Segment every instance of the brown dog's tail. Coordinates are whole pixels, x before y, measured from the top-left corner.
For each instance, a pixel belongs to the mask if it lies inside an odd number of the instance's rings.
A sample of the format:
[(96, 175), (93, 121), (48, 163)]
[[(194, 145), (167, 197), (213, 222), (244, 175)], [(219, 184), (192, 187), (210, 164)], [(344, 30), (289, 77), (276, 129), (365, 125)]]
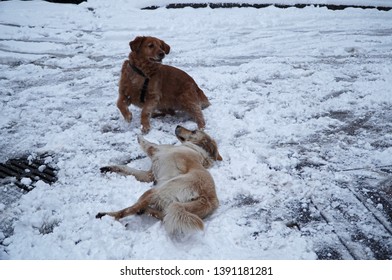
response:
[(191, 232), (195, 230), (204, 230), (204, 225), (202, 219), (196, 215), (187, 211), (182, 203), (175, 202), (170, 205), (167, 210), (165, 216), (163, 220), (165, 228), (170, 234), (177, 233), (186, 233)]
[(211, 104), (208, 99), (206, 95), (204, 93), (200, 88), (197, 88), (197, 92), (198, 96), (201, 106), (202, 109), (204, 109), (211, 105)]

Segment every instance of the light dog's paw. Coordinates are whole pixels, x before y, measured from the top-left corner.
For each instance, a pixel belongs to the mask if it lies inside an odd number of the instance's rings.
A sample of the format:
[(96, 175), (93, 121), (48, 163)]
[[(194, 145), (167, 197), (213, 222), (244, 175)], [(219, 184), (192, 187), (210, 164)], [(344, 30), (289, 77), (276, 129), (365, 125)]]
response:
[(95, 219), (100, 219), (107, 214), (105, 213), (99, 212), (95, 217), (97, 218)]
[(113, 172), (113, 171), (112, 167), (108, 166), (105, 166), (100, 168), (100, 172), (103, 173)]

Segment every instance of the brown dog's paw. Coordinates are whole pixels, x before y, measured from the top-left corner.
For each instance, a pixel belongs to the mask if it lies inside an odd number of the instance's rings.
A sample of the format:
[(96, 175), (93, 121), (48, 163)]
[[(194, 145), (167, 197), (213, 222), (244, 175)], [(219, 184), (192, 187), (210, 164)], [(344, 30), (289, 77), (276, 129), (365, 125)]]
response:
[(143, 134), (147, 134), (150, 130), (150, 126), (142, 126), (142, 129), (141, 130)]
[(106, 213), (102, 213), (100, 211), (96, 216), (95, 215), (96, 219), (101, 219), (102, 217), (106, 215)]
[(126, 116), (125, 115), (124, 119), (127, 123), (131, 123), (132, 119), (132, 115), (130, 114)]

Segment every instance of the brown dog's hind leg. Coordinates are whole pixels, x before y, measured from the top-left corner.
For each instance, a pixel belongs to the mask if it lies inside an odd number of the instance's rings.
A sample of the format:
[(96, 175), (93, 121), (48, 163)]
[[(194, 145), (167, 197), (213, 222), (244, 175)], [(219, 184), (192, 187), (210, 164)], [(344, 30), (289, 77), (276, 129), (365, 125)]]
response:
[(196, 91), (199, 98), (199, 101), (202, 109), (204, 109), (210, 106), (211, 104), (208, 99), (206, 95), (204, 93), (200, 88), (197, 88)]
[(194, 105), (196, 106), (193, 106), (188, 109), (188, 113), (193, 117), (198, 126), (198, 129), (204, 129), (206, 124), (201, 108), (199, 105)]
[(132, 215), (145, 211), (151, 203), (154, 193), (154, 189), (150, 189), (143, 194), (135, 204), (129, 207), (123, 209), (119, 211), (111, 212), (99, 212), (96, 216), (96, 218), (101, 218), (106, 215), (114, 217), (117, 220)]

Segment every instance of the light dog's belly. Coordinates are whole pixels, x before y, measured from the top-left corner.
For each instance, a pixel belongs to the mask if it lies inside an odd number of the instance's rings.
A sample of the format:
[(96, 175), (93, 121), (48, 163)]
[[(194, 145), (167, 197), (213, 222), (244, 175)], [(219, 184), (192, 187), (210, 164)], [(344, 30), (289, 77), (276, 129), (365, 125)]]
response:
[(157, 207), (163, 210), (167, 208), (171, 204), (174, 202), (180, 202), (182, 203), (191, 201), (196, 199), (199, 197), (199, 193), (189, 185), (187, 185), (187, 182), (182, 180), (180, 175), (180, 178), (176, 177), (169, 181), (160, 183), (157, 187), (155, 196), (156, 198), (155, 202)]

